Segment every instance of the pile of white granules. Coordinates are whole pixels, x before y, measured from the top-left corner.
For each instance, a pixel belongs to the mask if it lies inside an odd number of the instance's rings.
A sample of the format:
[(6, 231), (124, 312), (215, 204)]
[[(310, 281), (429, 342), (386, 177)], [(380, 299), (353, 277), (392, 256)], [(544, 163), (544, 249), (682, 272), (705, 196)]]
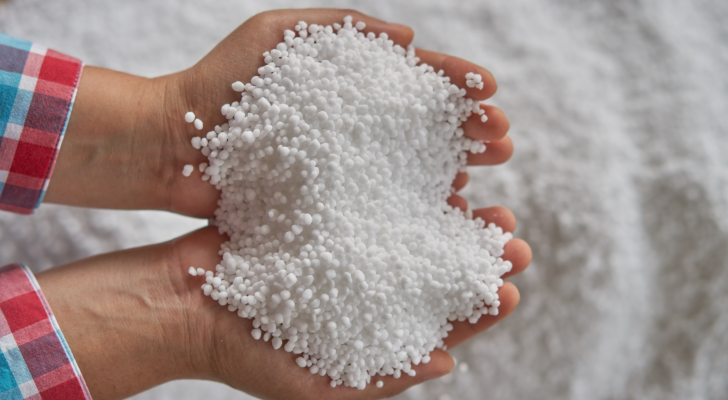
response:
[[(385, 34), (362, 33), (365, 24), (345, 18), (343, 25), (323, 26), (299, 22), (294, 31), (285, 30), (284, 42), (264, 55), (266, 64), (249, 83), (234, 82), (233, 89), (242, 93), (242, 100), (221, 107), (229, 122), (191, 141), (210, 161), (199, 166), (205, 179), (222, 191), (215, 224), (231, 238), (221, 248), (222, 260), (214, 272), (190, 268), (191, 275), (205, 275), (204, 293), (243, 318), (253, 318), (252, 336), (299, 355), (295, 362), (314, 373), (331, 377), (331, 387), (342, 384), (363, 389), (376, 374), (400, 376), (403, 372), (415, 376), (412, 366), (429, 361), (429, 352), (442, 345), (454, 320), (476, 322), (482, 314), (498, 315), (500, 277), (511, 269), (511, 263), (500, 258), (511, 234), (446, 204), (455, 175), (465, 169), (467, 152), (484, 152), (485, 144), (463, 137), (462, 122), (475, 111), (485, 119), (478, 102), (465, 98), (465, 91), (428, 65), (420, 65), (412, 47), (406, 50), (390, 41)], [(482, 88), (481, 75), (467, 74), (468, 86)], [(190, 112), (184, 118), (200, 130), (203, 123)], [(188, 164), (182, 172), (188, 177), (193, 169)]]

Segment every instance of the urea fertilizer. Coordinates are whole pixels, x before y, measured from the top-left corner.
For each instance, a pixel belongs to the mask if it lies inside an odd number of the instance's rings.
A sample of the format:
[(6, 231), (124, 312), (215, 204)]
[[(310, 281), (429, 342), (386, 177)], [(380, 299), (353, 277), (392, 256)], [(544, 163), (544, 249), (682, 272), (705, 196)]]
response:
[[(511, 234), (446, 204), (455, 175), (465, 169), (467, 152), (484, 152), (485, 144), (464, 137), (460, 124), (474, 112), (487, 119), (476, 103), (439, 71), (419, 62), (412, 47), (405, 49), (388, 40), (387, 34), (361, 33), (365, 25), (346, 16), (343, 25), (323, 26), (299, 22), (276, 48), (264, 54), (265, 64), (249, 83), (235, 82), (231, 87), (242, 94), (240, 101), (221, 106), (228, 122), (191, 142), (209, 161), (198, 166), (204, 177), (222, 192), (214, 223), (231, 238), (221, 248), (222, 260), (213, 272), (191, 267), (190, 275), (205, 275), (204, 293), (241, 317), (253, 319), (252, 336), (299, 355), (295, 362), (315, 374), (330, 376), (331, 387), (342, 384), (363, 389), (375, 375), (416, 375), (411, 366), (430, 361), (429, 353), (442, 345), (454, 320), (476, 322), (482, 314), (498, 315), (498, 289), (512, 264), (499, 258)], [(467, 87), (483, 88), (482, 76), (468, 72)], [(202, 130), (202, 122), (190, 111), (184, 119)], [(182, 172), (188, 177), (194, 168), (188, 164)]]

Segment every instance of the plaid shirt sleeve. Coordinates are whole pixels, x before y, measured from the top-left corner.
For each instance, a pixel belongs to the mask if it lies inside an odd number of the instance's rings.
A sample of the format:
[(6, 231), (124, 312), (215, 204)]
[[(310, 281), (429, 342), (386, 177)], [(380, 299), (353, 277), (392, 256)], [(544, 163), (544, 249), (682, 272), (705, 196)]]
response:
[(11, 264), (0, 268), (0, 399), (7, 400), (40, 399), (91, 400), (90, 395), (76, 363), (53, 315), (33, 275), (25, 266), (18, 264)]
[(46, 191), (67, 124), (83, 67), (80, 61), (44, 47), (0, 33), (0, 209), (30, 215), (40, 204)]

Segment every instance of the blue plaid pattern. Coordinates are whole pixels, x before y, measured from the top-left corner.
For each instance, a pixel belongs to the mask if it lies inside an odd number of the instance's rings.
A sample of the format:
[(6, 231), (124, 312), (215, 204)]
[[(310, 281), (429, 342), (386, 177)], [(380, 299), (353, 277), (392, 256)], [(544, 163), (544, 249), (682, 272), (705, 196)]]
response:
[(70, 115), (83, 66), (80, 61), (41, 46), (0, 33), (0, 209), (27, 214), (31, 213), (42, 202)]
[(91, 398), (77, 365), (54, 317), (33, 275), (26, 267), (19, 264), (11, 264), (0, 269), (0, 400), (51, 399), (86, 400)]

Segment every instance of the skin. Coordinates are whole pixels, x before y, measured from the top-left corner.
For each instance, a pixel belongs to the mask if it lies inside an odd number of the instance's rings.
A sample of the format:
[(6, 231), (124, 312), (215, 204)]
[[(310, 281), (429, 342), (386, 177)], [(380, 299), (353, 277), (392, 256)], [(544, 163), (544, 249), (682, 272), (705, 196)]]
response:
[[(216, 380), (264, 399), (374, 399), (393, 396), (418, 383), (447, 374), (453, 367), (453, 359), (441, 349), (431, 353), (431, 362), (416, 366), (417, 376), (382, 377), (384, 388), (369, 385), (364, 391), (346, 387), (330, 388), (328, 377), (313, 375), (293, 363), (296, 356), (251, 338), (252, 322), (239, 318), (201, 294), (204, 278), (186, 274), (190, 265), (211, 269), (219, 260), (219, 245), (227, 239), (212, 228), (205, 228), (166, 243), (92, 257), (39, 273), (37, 278), (95, 399), (121, 399), (174, 379), (190, 378)], [(342, 21), (347, 14), (367, 24), (366, 32), (386, 32), (398, 45), (410, 44), (414, 33), (406, 26), (387, 23), (350, 10), (274, 10), (254, 16), (234, 31), (195, 66), (176, 74), (149, 79), (95, 67), (85, 67), (67, 130), (45, 201), (76, 206), (124, 209), (159, 209), (202, 218), (212, 217), (220, 193), (210, 184), (200, 180), (201, 174), (197, 168), (188, 179), (181, 175), (183, 165), (203, 163), (206, 159), (189, 145), (191, 137), (203, 134), (224, 121), (218, 106), (239, 99), (239, 94), (230, 89), (231, 81), (249, 81), (263, 63), (262, 53), (274, 47), (281, 39), (281, 31), (292, 27), (300, 20), (327, 25)], [(507, 132), (510, 124), (502, 111), (492, 106), (482, 106), (490, 120), (484, 124), (474, 117), (462, 124), (468, 137), (489, 142), (486, 153), (469, 156), (469, 165), (494, 165), (507, 161), (514, 148)], [(487, 100), (498, 88), (489, 71), (458, 58), (418, 49), (420, 60), (442, 70), (460, 87), (465, 87), (465, 72), (481, 73), (485, 84), (483, 89), (467, 88), (469, 98)], [(508, 281), (499, 291), (501, 304), (498, 316), (484, 316), (475, 324), (456, 322), (445, 342), (449, 349), (496, 324), (514, 310), (520, 298), (517, 289)], [(531, 250), (525, 242), (515, 238), (507, 244), (503, 258), (512, 262), (514, 268), (505, 278), (522, 272), (531, 261)], [(472, 210), (474, 215), (512, 232), (516, 225), (515, 216), (503, 206)], [(184, 114), (191, 109), (206, 125), (201, 132), (184, 122)], [(454, 206), (467, 210), (467, 201), (455, 194), (448, 201)], [(460, 191), (469, 178), (463, 173), (457, 176), (452, 186)]]

